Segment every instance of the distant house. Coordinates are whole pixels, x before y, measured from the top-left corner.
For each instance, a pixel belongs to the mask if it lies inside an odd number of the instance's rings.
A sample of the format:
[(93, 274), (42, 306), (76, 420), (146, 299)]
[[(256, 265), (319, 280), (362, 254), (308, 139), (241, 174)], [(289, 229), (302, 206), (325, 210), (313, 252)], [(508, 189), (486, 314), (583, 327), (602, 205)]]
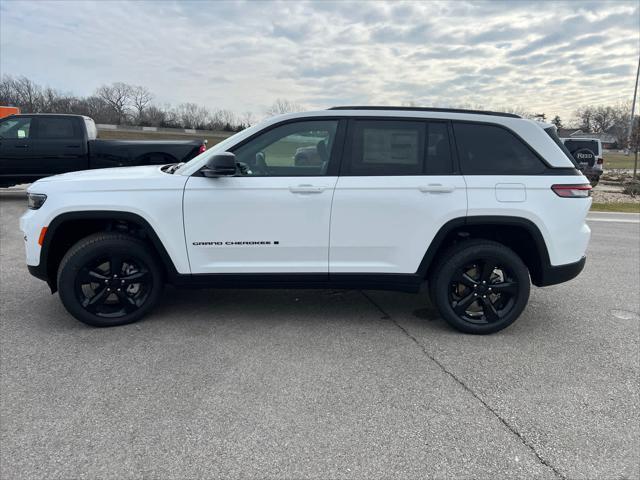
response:
[(613, 134), (607, 133), (594, 133), (584, 132), (580, 129), (574, 129), (562, 128), (558, 130), (558, 136), (562, 138), (566, 138), (570, 137), (575, 138), (595, 138), (600, 140), (602, 144), (603, 149), (618, 149), (617, 138)]

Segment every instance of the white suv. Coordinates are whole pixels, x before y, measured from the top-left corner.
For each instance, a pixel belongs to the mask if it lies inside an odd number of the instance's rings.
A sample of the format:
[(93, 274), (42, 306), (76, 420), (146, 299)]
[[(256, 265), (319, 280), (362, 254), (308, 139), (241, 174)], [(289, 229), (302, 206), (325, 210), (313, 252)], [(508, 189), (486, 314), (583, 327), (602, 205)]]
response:
[[(67, 310), (82, 322), (97, 326), (121, 325), (138, 320), (160, 300), (164, 284), (220, 288), (354, 288), (419, 292), (426, 282), (432, 301), (446, 321), (459, 330), (472, 333), (492, 333), (508, 326), (521, 314), (529, 298), (530, 282), (540, 287), (570, 280), (583, 269), (590, 231), (584, 220), (591, 204), (589, 181), (575, 168), (570, 155), (555, 134), (555, 128), (508, 114), (462, 110), (376, 107), (340, 107), (328, 110), (278, 116), (236, 134), (185, 164), (106, 169), (71, 173), (39, 180), (29, 188), (29, 210), (21, 219), (29, 271), (58, 291)], [(301, 151), (309, 160), (300, 161)]]

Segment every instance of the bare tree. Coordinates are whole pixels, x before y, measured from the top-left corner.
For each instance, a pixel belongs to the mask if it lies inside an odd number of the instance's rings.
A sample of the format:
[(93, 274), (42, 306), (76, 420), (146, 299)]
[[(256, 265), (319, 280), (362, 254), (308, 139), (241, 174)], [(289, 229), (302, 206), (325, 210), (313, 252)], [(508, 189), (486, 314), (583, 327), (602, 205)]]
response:
[(627, 143), (627, 137), (628, 127), (630, 120), (630, 105), (627, 103), (619, 103), (614, 105), (586, 106), (581, 108), (576, 111), (576, 116), (580, 123), (580, 127), (584, 132), (601, 133), (607, 133), (614, 136), (620, 148), (624, 148)]
[(235, 114), (233, 111), (224, 109), (218, 109), (213, 112), (210, 117), (210, 121), (208, 127), (213, 130), (220, 130), (233, 131), (236, 129), (236, 125), (239, 123)]
[(562, 122), (560, 117), (559, 115), (555, 115), (553, 119), (551, 121), (552, 124), (556, 126), (557, 129), (563, 128)]
[(144, 112), (144, 123), (149, 126), (154, 126), (158, 127), (164, 125), (167, 119), (167, 114), (164, 110), (154, 105), (150, 105)]
[(146, 87), (140, 86), (134, 86), (131, 93), (133, 106), (136, 112), (136, 122), (141, 125), (144, 121), (144, 116), (145, 110), (150, 104), (153, 99), (153, 95)]
[[(496, 110), (501, 112), (514, 114), (526, 118), (532, 119), (536, 118), (540, 118), (540, 114), (535, 115), (522, 106), (515, 105), (513, 106), (506, 106), (498, 107)], [(543, 115), (542, 119), (544, 120), (547, 117)]]
[(0, 81), (0, 104), (10, 106), (19, 106), (19, 100), (17, 94), (13, 77), (7, 75), (3, 75)]
[(42, 88), (31, 80), (23, 76), (15, 78), (7, 75), (3, 76), (0, 88), (0, 92), (2, 103), (19, 107), (24, 113), (37, 113), (43, 111), (43, 99)]
[(596, 133), (602, 133), (607, 132), (614, 126), (616, 119), (616, 112), (614, 108), (610, 106), (598, 106), (593, 113), (593, 131)]
[(194, 103), (185, 103), (178, 105), (177, 110), (181, 125), (185, 128), (199, 129), (206, 128), (206, 126), (209, 121), (210, 115), (207, 109)]
[(95, 94), (106, 102), (113, 110), (116, 116), (117, 124), (122, 124), (126, 120), (133, 96), (133, 86), (120, 82), (116, 82), (110, 85), (104, 85), (98, 88)]
[(247, 111), (242, 114), (241, 121), (242, 125), (246, 128), (254, 124), (255, 122), (255, 117), (252, 111)]
[(266, 111), (267, 115), (272, 116), (281, 114), (299, 112), (304, 110), (304, 108), (301, 104), (285, 99), (278, 98)]
[(579, 128), (584, 132), (593, 132), (593, 120), (595, 107), (590, 105), (589, 105), (578, 108), (575, 112), (575, 116), (578, 120), (579, 124)]

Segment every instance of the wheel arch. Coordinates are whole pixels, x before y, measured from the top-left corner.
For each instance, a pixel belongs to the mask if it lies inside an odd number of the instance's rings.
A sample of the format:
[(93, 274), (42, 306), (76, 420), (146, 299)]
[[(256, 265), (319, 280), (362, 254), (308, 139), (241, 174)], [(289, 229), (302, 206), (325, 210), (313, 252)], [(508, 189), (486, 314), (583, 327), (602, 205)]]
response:
[(102, 211), (82, 211), (66, 212), (57, 216), (49, 223), (40, 252), (40, 261), (38, 267), (34, 267), (31, 273), (47, 282), (53, 293), (57, 291), (56, 276), (58, 266), (64, 255), (72, 245), (82, 238), (100, 231), (121, 231), (135, 236), (147, 242), (160, 259), (166, 278), (170, 281), (178, 276), (177, 270), (165, 247), (152, 226), (146, 219), (135, 213), (124, 211), (106, 210)]
[(435, 265), (435, 259), (454, 244), (469, 239), (482, 238), (497, 241), (514, 250), (521, 258), (529, 270), (533, 285), (545, 285), (545, 272), (551, 267), (548, 250), (543, 235), (535, 223), (525, 218), (508, 216), (469, 216), (453, 219), (444, 224), (437, 233), (428, 248), (420, 264), (416, 273), (425, 279), (429, 277)]

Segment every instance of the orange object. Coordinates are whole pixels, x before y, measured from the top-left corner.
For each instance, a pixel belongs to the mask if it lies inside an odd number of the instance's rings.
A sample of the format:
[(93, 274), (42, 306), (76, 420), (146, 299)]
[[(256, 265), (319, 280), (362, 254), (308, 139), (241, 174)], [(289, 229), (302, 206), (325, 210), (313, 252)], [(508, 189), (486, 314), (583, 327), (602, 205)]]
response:
[(38, 243), (41, 247), (43, 245), (44, 239), (47, 231), (47, 227), (45, 226), (46, 227), (42, 227), (38, 241)]
[(0, 118), (2, 118), (15, 114), (20, 114), (20, 110), (18, 107), (0, 106)]

